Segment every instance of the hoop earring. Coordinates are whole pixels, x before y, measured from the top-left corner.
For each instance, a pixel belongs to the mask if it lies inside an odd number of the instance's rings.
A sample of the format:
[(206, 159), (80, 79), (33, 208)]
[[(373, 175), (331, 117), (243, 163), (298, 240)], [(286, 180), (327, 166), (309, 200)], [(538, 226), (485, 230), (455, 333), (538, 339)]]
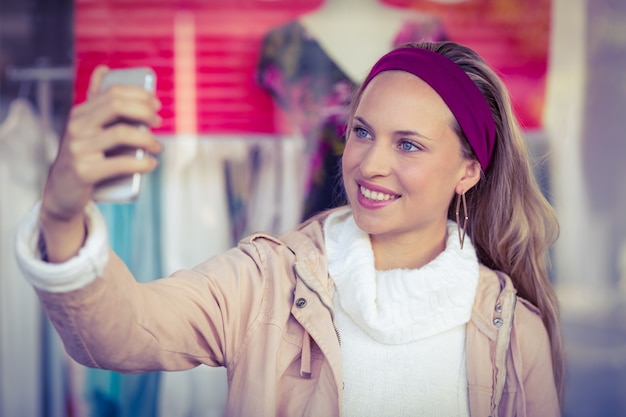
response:
[[(460, 248), (463, 249), (464, 240), (465, 236), (468, 219), (467, 207), (465, 194), (464, 192), (461, 194), (457, 194), (456, 205), (456, 218), (458, 234), (459, 238)], [(461, 201), (463, 206), (464, 218), (463, 223), (461, 226), (460, 217), (460, 211)]]

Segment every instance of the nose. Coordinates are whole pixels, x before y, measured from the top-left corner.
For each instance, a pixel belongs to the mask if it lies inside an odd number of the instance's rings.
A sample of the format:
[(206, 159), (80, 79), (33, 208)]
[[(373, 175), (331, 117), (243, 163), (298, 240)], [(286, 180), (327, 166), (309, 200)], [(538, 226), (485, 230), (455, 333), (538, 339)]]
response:
[(393, 152), (387, 141), (381, 140), (375, 140), (368, 148), (366, 152), (363, 153), (363, 157), (360, 163), (360, 169), (362, 174), (366, 177), (386, 176), (389, 175), (393, 167)]

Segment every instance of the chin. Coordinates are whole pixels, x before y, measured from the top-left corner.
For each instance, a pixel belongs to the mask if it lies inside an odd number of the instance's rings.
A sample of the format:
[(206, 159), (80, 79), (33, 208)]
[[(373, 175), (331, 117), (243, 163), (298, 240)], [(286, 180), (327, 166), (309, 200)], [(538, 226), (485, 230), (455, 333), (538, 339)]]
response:
[(374, 235), (380, 233), (381, 223), (380, 219), (368, 219), (366, 214), (355, 211), (352, 205), (353, 210), (352, 212), (356, 225), (363, 231), (371, 235)]

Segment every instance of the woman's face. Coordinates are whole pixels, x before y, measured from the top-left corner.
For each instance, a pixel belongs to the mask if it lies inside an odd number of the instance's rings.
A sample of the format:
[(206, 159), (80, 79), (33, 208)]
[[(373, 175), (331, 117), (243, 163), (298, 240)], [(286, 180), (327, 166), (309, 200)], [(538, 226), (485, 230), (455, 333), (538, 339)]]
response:
[(439, 95), (425, 82), (409, 73), (398, 71), (386, 71), (374, 78), (364, 91), (354, 116), (342, 160), (342, 170), (345, 189), (357, 223), (361, 229), (370, 234), (373, 238), (410, 239), (441, 236), (445, 229), (448, 207), (455, 191), (465, 191), (475, 184), (480, 172), (478, 164), (462, 157), (460, 141), (452, 129), (453, 115)]

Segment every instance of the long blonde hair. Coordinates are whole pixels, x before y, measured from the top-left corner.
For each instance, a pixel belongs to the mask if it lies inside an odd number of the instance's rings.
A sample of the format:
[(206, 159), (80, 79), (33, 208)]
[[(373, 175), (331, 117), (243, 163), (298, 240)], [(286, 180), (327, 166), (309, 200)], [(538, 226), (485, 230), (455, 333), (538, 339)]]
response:
[[(543, 194), (534, 176), (524, 136), (513, 112), (507, 89), (496, 74), (476, 52), (453, 41), (412, 43), (401, 46), (427, 49), (447, 57), (461, 67), (477, 86), (489, 104), (496, 126), (496, 138), (492, 159), (477, 185), (466, 193), (469, 220), (466, 233), (471, 237), (480, 262), (488, 267), (501, 271), (510, 276), (520, 296), (534, 304), (539, 310), (550, 339), (552, 362), (556, 386), (562, 403), (564, 392), (564, 371), (563, 348), (560, 330), (558, 301), (548, 274), (549, 259), (548, 251), (558, 237), (559, 229), (555, 212)], [(467, 158), (477, 159), (458, 124), (455, 129), (461, 140), (463, 153)], [(355, 93), (349, 115), (353, 116), (363, 91), (359, 89)], [(455, 202), (452, 198), (448, 213), (450, 219), (455, 220)]]

